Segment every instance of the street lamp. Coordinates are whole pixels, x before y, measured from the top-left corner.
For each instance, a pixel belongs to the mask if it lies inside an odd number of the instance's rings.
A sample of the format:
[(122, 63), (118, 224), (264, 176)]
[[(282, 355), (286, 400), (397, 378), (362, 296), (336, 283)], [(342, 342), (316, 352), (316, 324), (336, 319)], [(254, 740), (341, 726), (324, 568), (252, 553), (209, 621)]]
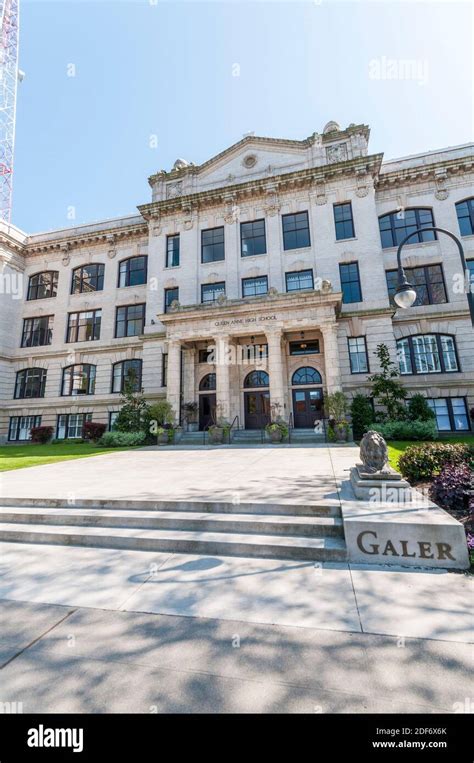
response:
[[(397, 251), (398, 275), (398, 282), (394, 300), (398, 307), (405, 309), (413, 306), (416, 300), (417, 296), (414, 286), (409, 283), (401, 261), (401, 254), (403, 246), (407, 243), (410, 238), (420, 233), (430, 231), (434, 231), (443, 233), (449, 236), (457, 245), (460, 256), (464, 275), (467, 271), (467, 266), (463, 248), (461, 241), (452, 233), (445, 229), (433, 226), (434, 227), (425, 227), (416, 229), (406, 236), (400, 244)], [(471, 290), (469, 290), (467, 296), (472, 326), (474, 327), (474, 296)]]

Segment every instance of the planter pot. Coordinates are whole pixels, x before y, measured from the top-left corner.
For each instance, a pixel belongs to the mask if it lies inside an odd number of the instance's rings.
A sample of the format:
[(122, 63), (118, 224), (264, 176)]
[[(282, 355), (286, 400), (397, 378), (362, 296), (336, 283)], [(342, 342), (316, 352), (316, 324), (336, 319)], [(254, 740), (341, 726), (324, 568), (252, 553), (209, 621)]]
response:
[(209, 430), (209, 442), (213, 444), (220, 444), (223, 442), (224, 432), (223, 428), (214, 428)]
[(271, 442), (278, 443), (282, 441), (283, 435), (282, 431), (279, 429), (268, 432)]
[(348, 438), (348, 432), (346, 426), (336, 425), (334, 429), (335, 434), (337, 443), (338, 442), (346, 442)]
[(157, 436), (157, 441), (158, 445), (167, 445), (169, 442), (169, 436), (167, 431)]
[(187, 427), (188, 431), (190, 432), (194, 432), (199, 431), (199, 426), (198, 422), (188, 422)]

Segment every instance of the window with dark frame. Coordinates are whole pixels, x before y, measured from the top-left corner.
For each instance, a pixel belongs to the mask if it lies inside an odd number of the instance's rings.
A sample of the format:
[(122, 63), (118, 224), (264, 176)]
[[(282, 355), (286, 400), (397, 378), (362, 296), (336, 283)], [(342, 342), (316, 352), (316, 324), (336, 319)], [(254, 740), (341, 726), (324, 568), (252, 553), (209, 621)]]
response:
[(469, 276), (469, 283), (471, 291), (471, 293), (474, 293), (474, 259), (470, 259), (472, 260), (467, 260), (467, 268)]
[[(379, 217), (379, 226), (382, 248), (388, 248), (398, 246), (406, 236), (420, 228), (433, 227), (435, 223), (434, 222), (433, 212), (431, 208), (409, 208), (411, 209), (398, 210)], [(438, 238), (435, 231), (423, 231), (411, 237), (407, 244), (413, 244), (432, 241)]]
[(286, 285), (286, 291), (288, 292), (305, 290), (314, 288), (313, 273), (312, 269), (290, 272), (285, 273)]
[(29, 347), (50, 345), (52, 342), (52, 335), (54, 319), (53, 315), (29, 318), (24, 319), (23, 324), (21, 347)]
[(248, 222), (243, 222), (240, 224), (241, 244), (241, 256), (243, 257), (264, 254), (266, 253), (266, 244), (265, 221), (264, 219)]
[(64, 368), (62, 373), (61, 396), (93, 395), (95, 391), (96, 366), (89, 364), (75, 364)]
[(42, 417), (39, 415), (30, 415), (26, 416), (16, 416), (10, 417), (9, 426), (8, 441), (29, 441), (31, 438), (31, 430), (32, 428), (41, 426)]
[(16, 375), (16, 379), (14, 395), (14, 399), (39, 398), (44, 398), (47, 373), (46, 369), (38, 368), (21, 369)]
[(179, 266), (180, 262), (180, 234), (175, 234), (171, 235), (168, 235), (166, 239), (166, 267), (170, 268)]
[(161, 372), (162, 387), (166, 387), (167, 385), (167, 372), (168, 358), (168, 354), (166, 353), (162, 353)]
[(71, 293), (73, 294), (94, 292), (103, 290), (104, 286), (104, 274), (105, 268), (104, 264), (98, 263), (79, 266), (73, 270), (72, 275)]
[(252, 297), (264, 295), (268, 293), (268, 278), (267, 275), (242, 279), (242, 297)]
[(217, 282), (215, 283), (201, 284), (201, 303), (205, 304), (208, 303), (214, 303), (221, 295), (225, 296), (225, 282)]
[(400, 375), (444, 373), (451, 373), (460, 371), (455, 340), (453, 335), (431, 334), (415, 335), (402, 338), (397, 341), (397, 350)]
[(93, 341), (100, 340), (101, 320), (102, 311), (99, 309), (92, 311), (86, 311), (74, 313), (69, 313), (68, 318), (68, 325), (67, 330), (66, 343)]
[(116, 307), (115, 337), (120, 338), (134, 336), (138, 336), (143, 334), (145, 322), (145, 303), (140, 304)]
[(460, 235), (465, 236), (474, 235), (474, 197), (467, 199), (459, 202), (455, 204), (459, 227)]
[(80, 439), (83, 435), (83, 430), (85, 423), (92, 420), (92, 413), (77, 413), (75, 414), (58, 414), (57, 418), (56, 433), (56, 439)]
[(147, 255), (140, 255), (122, 260), (119, 264), (119, 271), (118, 286), (119, 288), (146, 284), (147, 280)]
[(115, 427), (116, 422), (119, 415), (120, 411), (110, 411), (109, 413), (108, 428), (109, 431), (113, 431)]
[(142, 384), (142, 359), (132, 359), (116, 362), (112, 368), (112, 382), (111, 393), (122, 393), (125, 387), (125, 383), (127, 379), (133, 380), (133, 389), (135, 392), (140, 391)]
[(362, 295), (358, 262), (353, 262), (351, 263), (343, 263), (339, 264), (341, 287), (343, 297), (342, 302), (345, 304), (361, 302), (362, 300)]
[(215, 352), (214, 350), (210, 350), (206, 349), (199, 349), (198, 352), (198, 363), (201, 364), (206, 364), (211, 362), (213, 362), (208, 359), (210, 358), (214, 358)]
[(446, 398), (435, 398), (427, 399), (428, 404), (435, 414), (438, 431), (443, 432), (450, 432), (471, 431), (466, 401), (464, 397), (448, 397)]
[(29, 280), (27, 301), (48, 298), (57, 296), (57, 292), (59, 272), (57, 271), (45, 271), (40, 273), (30, 276)]
[[(444, 279), (442, 264), (436, 264), (412, 268), (405, 268), (406, 276), (408, 280), (415, 288), (417, 294), (417, 298), (413, 306), (414, 307), (425, 305), (446, 303), (448, 302), (446, 289)], [(386, 270), (387, 287), (391, 303), (394, 307), (397, 307), (394, 298), (398, 284), (398, 270)]]
[(348, 344), (350, 364), (351, 374), (361, 374), (369, 372), (369, 366), (366, 339), (365, 335), (360, 337), (348, 337)]
[(201, 262), (205, 263), (225, 260), (224, 230), (223, 226), (214, 228), (202, 230), (201, 233)]
[(172, 288), (166, 288), (164, 291), (164, 313), (168, 313), (174, 301), (179, 301), (179, 287), (174, 287)]
[(309, 340), (303, 339), (300, 341), (289, 341), (289, 354), (293, 356), (300, 355), (312, 354), (316, 354), (320, 352), (320, 344), (318, 339)]
[(309, 219), (307, 210), (293, 214), (287, 214), (282, 216), (283, 239), (284, 250), (289, 250), (308, 247), (310, 246), (310, 240)]
[(335, 224), (336, 240), (342, 240), (356, 237), (355, 236), (351, 202), (346, 202), (333, 205), (334, 220)]

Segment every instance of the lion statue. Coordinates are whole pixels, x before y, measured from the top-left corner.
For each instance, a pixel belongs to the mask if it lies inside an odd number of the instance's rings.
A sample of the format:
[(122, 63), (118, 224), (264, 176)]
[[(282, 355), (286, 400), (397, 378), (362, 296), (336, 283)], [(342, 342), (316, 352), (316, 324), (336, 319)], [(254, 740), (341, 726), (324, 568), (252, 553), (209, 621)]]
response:
[(368, 430), (363, 437), (360, 446), (360, 458), (367, 472), (372, 473), (384, 471), (388, 461), (388, 449), (385, 441), (381, 434), (373, 430)]

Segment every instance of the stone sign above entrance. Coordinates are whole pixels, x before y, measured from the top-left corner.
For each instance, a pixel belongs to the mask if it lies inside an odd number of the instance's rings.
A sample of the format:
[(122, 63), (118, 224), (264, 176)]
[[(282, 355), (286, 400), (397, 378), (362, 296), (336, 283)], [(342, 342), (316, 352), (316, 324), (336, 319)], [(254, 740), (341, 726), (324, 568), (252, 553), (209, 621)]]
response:
[(213, 324), (217, 327), (243, 325), (253, 324), (262, 322), (275, 321), (277, 320), (277, 316), (274, 314), (270, 315), (266, 315), (250, 316), (239, 318), (234, 318), (217, 321)]

